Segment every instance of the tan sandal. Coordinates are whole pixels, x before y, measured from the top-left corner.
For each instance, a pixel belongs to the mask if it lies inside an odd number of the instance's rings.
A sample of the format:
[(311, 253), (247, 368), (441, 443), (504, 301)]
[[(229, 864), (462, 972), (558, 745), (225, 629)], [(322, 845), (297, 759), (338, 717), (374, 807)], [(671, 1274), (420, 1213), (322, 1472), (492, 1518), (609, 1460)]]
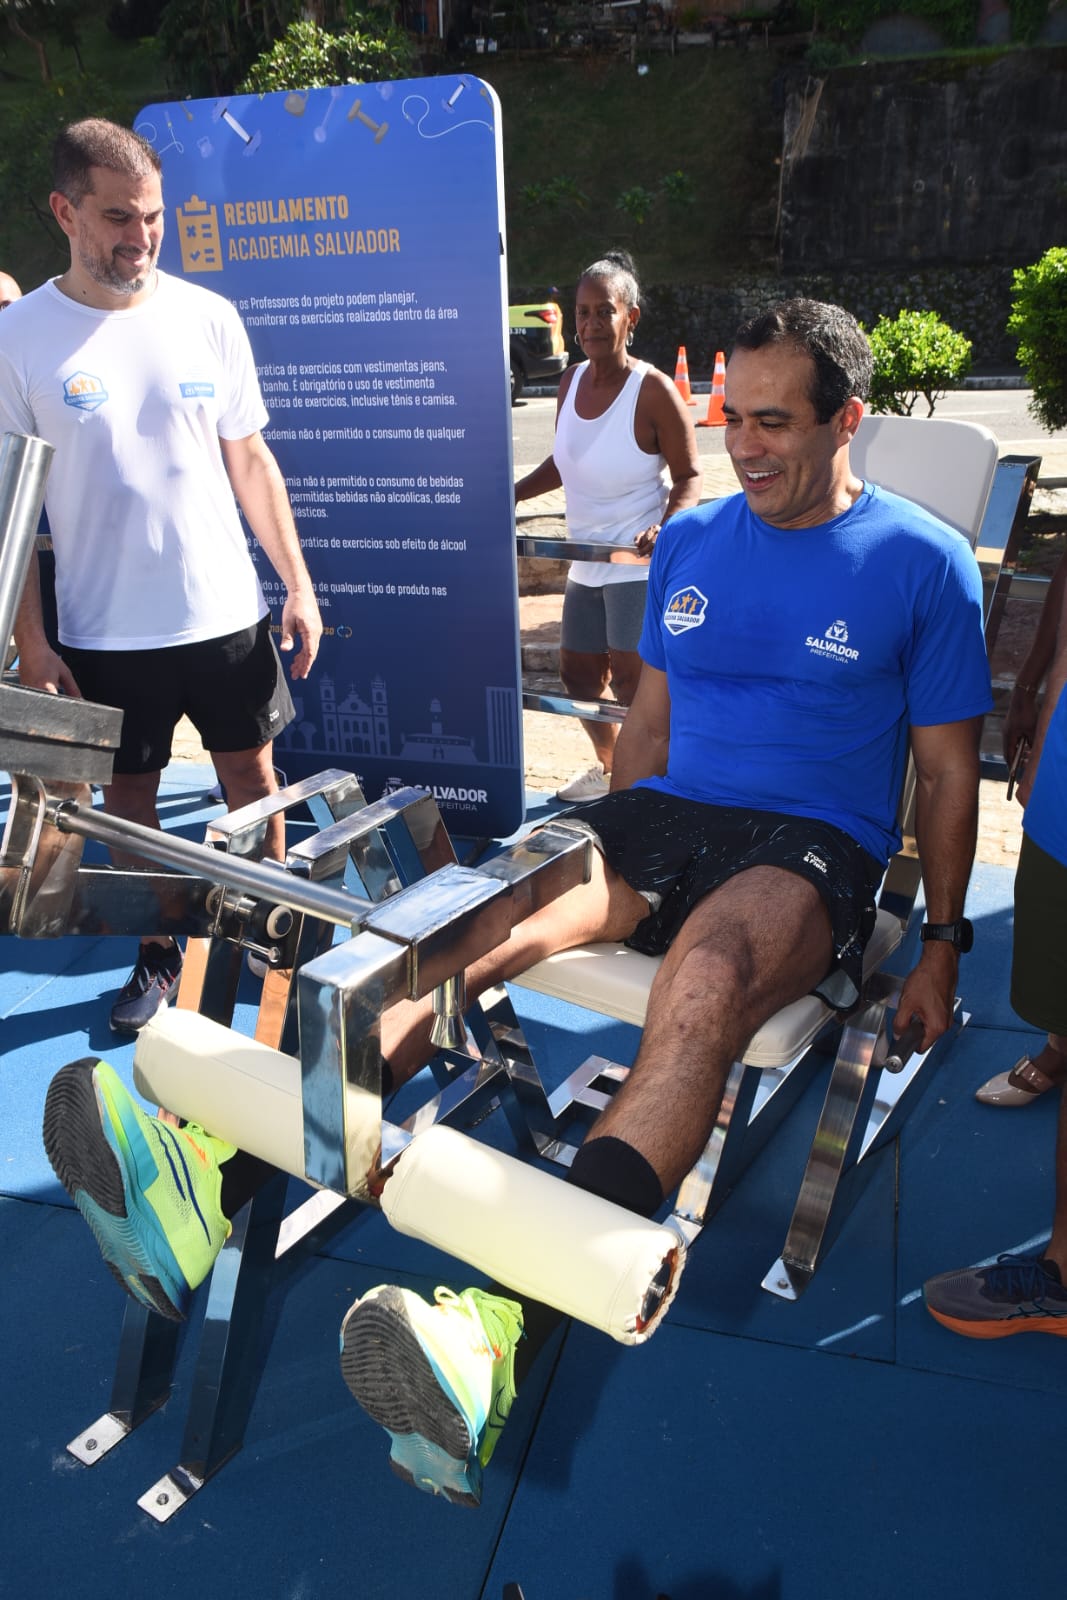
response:
[(977, 1090), (975, 1097), (981, 1103), (994, 1106), (1013, 1107), (1028, 1105), (1048, 1091), (1059, 1086), (1063, 1082), (1062, 1074), (1053, 1078), (1038, 1068), (1029, 1057), (1023, 1055), (1010, 1071), (993, 1076)]

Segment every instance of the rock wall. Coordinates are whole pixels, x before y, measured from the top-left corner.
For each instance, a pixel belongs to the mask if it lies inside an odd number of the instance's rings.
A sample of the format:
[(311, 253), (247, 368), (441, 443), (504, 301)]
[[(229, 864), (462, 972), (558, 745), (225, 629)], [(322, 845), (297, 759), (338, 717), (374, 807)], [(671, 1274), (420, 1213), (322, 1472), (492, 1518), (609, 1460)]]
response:
[[(975, 368), (1011, 368), (1015, 361), (1014, 342), (1006, 336), (1013, 268), (1032, 264), (1049, 246), (1067, 241), (1067, 47), (1049, 47), (981, 57), (926, 57), (877, 61), (816, 76), (794, 66), (782, 74), (783, 148), (778, 226), (779, 268), (721, 277), (712, 264), (703, 284), (647, 284), (634, 353), (673, 374), (679, 345), (686, 345), (691, 380), (710, 380), (716, 350), (727, 350), (738, 323), (784, 295), (805, 294), (842, 303), (867, 326), (902, 309), (932, 310), (972, 341)], [(571, 307), (564, 305), (566, 329), (572, 334)]]
[(895, 316), (900, 309), (932, 310), (973, 342), (972, 360), (976, 367), (1010, 367), (1014, 362), (1014, 343), (1004, 332), (1010, 308), (1012, 270), (1009, 266), (952, 267), (827, 270), (738, 276), (727, 286), (650, 286), (645, 293), (634, 353), (673, 374), (678, 346), (685, 345), (691, 381), (711, 379), (716, 351), (728, 349), (737, 325), (778, 298), (799, 294), (843, 304), (868, 328), (882, 315)]
[(837, 69), (820, 78), (802, 71), (790, 73), (786, 92), (779, 241), (782, 265), (787, 272), (894, 264), (900, 269), (933, 265), (1025, 264), (1064, 239), (1067, 163), (1067, 48), (1015, 51), (985, 58), (922, 57)]

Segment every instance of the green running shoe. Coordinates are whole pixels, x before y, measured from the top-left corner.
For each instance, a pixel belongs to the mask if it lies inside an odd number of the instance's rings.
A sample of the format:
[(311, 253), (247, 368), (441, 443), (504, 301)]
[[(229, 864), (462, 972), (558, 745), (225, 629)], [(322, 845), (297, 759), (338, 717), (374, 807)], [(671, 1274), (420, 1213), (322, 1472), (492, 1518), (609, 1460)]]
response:
[(459, 1294), (438, 1286), (433, 1306), (411, 1290), (385, 1284), (371, 1290), (351, 1307), (341, 1328), (341, 1370), (347, 1385), (361, 1407), (392, 1436), (390, 1463), (398, 1476), (424, 1492), (476, 1507), (481, 1502), (482, 1468), (488, 1464), (515, 1397), (514, 1352), (523, 1331), (521, 1305), (472, 1287)]
[(43, 1133), (45, 1148), (54, 1171), (92, 1230), (104, 1258), (124, 1289), (145, 1307), (175, 1321), (185, 1317), (193, 1291), (209, 1273), (231, 1227), (220, 1207), (221, 1175), (218, 1165), (235, 1153), (235, 1147), (214, 1138), (193, 1123), (178, 1129), (142, 1111), (111, 1067), (91, 1057), (64, 1066), (53, 1078), (46, 1096)]

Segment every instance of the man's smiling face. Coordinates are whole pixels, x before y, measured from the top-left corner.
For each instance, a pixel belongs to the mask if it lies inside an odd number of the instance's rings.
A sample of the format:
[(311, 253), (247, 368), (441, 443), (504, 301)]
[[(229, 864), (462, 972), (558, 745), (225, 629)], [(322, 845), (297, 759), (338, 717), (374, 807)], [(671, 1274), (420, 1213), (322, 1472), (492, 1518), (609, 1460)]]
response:
[(856, 482), (849, 469), (847, 446), (863, 413), (862, 402), (849, 399), (827, 423), (819, 423), (812, 395), (815, 372), (812, 358), (792, 344), (777, 341), (755, 350), (736, 349), (727, 364), (725, 390), (726, 448), (750, 509), (770, 524), (786, 529), (816, 526), (841, 514), (856, 498)]

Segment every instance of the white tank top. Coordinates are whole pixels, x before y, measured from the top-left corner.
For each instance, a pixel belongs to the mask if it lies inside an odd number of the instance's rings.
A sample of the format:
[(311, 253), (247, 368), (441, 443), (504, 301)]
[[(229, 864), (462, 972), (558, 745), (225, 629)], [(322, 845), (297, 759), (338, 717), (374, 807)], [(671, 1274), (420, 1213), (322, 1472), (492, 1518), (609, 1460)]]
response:
[[(661, 521), (670, 493), (670, 474), (663, 454), (651, 455), (638, 447), (633, 424), (642, 382), (650, 364), (637, 362), (615, 400), (600, 418), (588, 420), (576, 415), (575, 397), (589, 365), (587, 361), (578, 367), (561, 406), (556, 426), (553, 455), (565, 492), (568, 535), (574, 540), (592, 540), (630, 547), (638, 532)], [(570, 565), (571, 580), (589, 586), (647, 580), (649, 566), (576, 561)]]

